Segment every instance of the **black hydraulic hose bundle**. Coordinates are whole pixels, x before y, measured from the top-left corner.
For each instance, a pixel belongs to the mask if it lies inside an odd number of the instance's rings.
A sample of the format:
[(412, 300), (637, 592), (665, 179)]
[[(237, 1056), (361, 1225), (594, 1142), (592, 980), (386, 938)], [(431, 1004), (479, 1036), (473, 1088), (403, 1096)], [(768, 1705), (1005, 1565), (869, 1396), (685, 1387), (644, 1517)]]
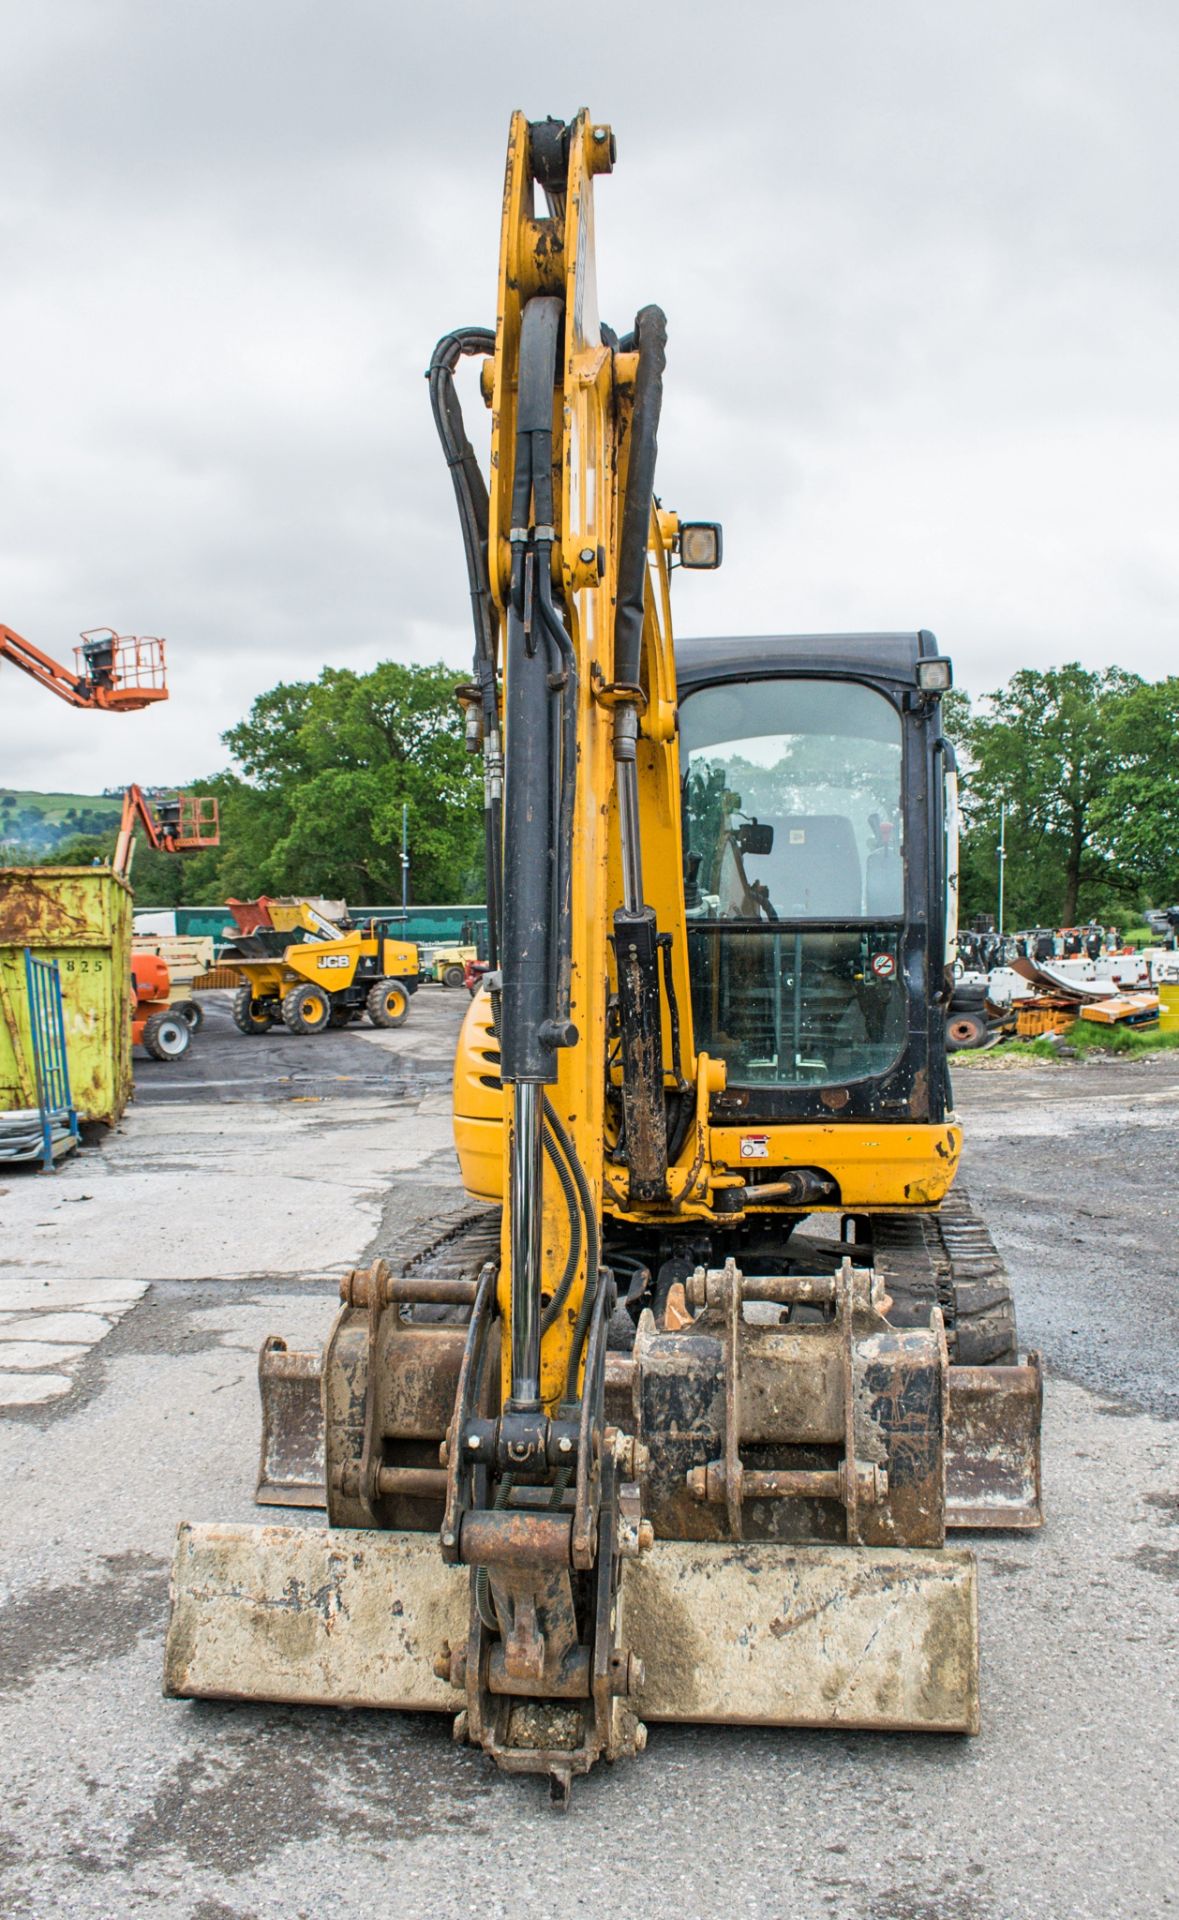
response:
[(558, 1286), (542, 1315), (542, 1331), (546, 1331), (556, 1320), (565, 1304), (572, 1286), (581, 1257), (582, 1239), (580, 1204), (570, 1171), (560, 1153), (546, 1115), (544, 1148), (557, 1176), (565, 1203), (569, 1225), (569, 1248), (561, 1279)]
[(488, 545), (489, 510), (487, 489), (473, 448), (467, 436), (454, 378), (459, 359), (466, 355), (486, 356), (495, 353), (495, 333), (486, 329), (466, 327), (445, 336), (437, 343), (427, 374), (433, 414), (451, 477), (459, 512), (470, 588), (475, 639), (474, 680), (479, 690), (485, 761), (485, 859), (488, 896), (489, 960), (493, 968), (498, 965), (501, 936), (502, 835), (502, 753), (500, 748), (496, 661), (497, 615), (490, 584)]
[(566, 1380), (566, 1404), (576, 1404), (578, 1371), (600, 1278), (600, 1230), (592, 1193), (570, 1136), (547, 1098), (544, 1104), (545, 1121), (565, 1157), (577, 1188), (587, 1235), (587, 1250), (585, 1284), (571, 1347)]

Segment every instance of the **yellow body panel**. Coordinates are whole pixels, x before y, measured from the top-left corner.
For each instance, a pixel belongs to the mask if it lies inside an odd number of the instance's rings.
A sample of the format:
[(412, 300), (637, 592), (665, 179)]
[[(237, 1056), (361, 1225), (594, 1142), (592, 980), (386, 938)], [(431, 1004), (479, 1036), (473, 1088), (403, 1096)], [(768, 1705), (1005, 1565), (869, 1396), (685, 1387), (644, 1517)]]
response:
[[(825, 1206), (805, 1209), (809, 1211), (865, 1211), (936, 1207), (948, 1192), (958, 1165), (963, 1141), (959, 1125), (844, 1121), (757, 1127), (713, 1126), (709, 1135), (712, 1156), (718, 1165), (747, 1176), (752, 1169), (818, 1168), (832, 1176), (839, 1184), (839, 1197)], [(759, 1149), (755, 1159), (741, 1152), (753, 1140)], [(756, 1205), (756, 1187), (750, 1189), (748, 1204)]]
[[(805, 1211), (896, 1211), (937, 1207), (950, 1188), (959, 1162), (963, 1134), (957, 1124), (843, 1121), (758, 1127), (706, 1126), (707, 1161), (713, 1186), (747, 1178), (752, 1171), (774, 1172), (795, 1167), (817, 1167), (837, 1181), (839, 1196), (823, 1206), (806, 1207)], [(499, 1048), (492, 1030), (491, 996), (482, 991), (473, 998), (458, 1039), (453, 1078), (455, 1140), (464, 1186), (473, 1198), (497, 1205), (504, 1197), (503, 1148), (507, 1103), (499, 1077)], [(624, 1194), (614, 1195), (608, 1178), (603, 1195), (608, 1210), (620, 1216), (658, 1221), (657, 1212), (626, 1207)], [(778, 1213), (798, 1213), (779, 1201), (764, 1203)], [(751, 1187), (746, 1207), (757, 1208), (756, 1189)], [(706, 1204), (688, 1211), (711, 1212)]]
[(453, 1070), (453, 1122), (455, 1143), (464, 1187), (473, 1199), (500, 1205), (505, 1197), (504, 1161), (507, 1103), (500, 1077), (499, 1045), (491, 1029), (493, 1010), (490, 995), (484, 990), (473, 995), (460, 1032)]
[(343, 935), (336, 941), (299, 943), (288, 947), (283, 957), (285, 969), (299, 979), (314, 982), (328, 992), (344, 990), (352, 985), (364, 944), (362, 937), (358, 932)]

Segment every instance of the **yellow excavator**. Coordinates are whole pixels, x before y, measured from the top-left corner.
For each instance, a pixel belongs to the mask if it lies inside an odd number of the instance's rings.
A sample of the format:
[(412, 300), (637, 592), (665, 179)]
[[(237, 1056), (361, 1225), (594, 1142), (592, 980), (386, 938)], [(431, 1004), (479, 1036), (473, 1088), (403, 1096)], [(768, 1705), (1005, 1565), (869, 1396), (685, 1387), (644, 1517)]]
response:
[[(261, 1501), (327, 1508), (327, 1526), (181, 1524), (176, 1545), (164, 1686), (173, 1695), (443, 1711), (506, 1771), (547, 1775), (558, 1805), (593, 1763), (638, 1752), (653, 1721), (974, 1732), (979, 1714), (975, 1560), (946, 1529), (1039, 1525), (1040, 1364), (1018, 1352), (1010, 1293), (996, 1249), (953, 1182), (960, 1152), (944, 1049), (957, 865), (953, 759), (938, 718), (951, 667), (928, 632), (671, 642), (670, 575), (720, 563), (720, 527), (669, 513), (654, 494), (667, 327), (654, 306), (621, 339), (600, 322), (594, 278), (594, 183), (615, 165), (613, 132), (581, 111), (571, 123), (513, 118), (507, 154), (496, 331), (462, 330), (440, 341), (429, 372), (434, 408), (460, 511), (477, 634), (467, 736), (484, 757), (492, 970), (467, 1012), (455, 1067), (455, 1138), (471, 1209), (440, 1239), (348, 1275), (322, 1352), (294, 1352), (277, 1336), (264, 1347)], [(489, 489), (464, 429), (454, 373), (465, 355), (478, 357), (493, 430)]]

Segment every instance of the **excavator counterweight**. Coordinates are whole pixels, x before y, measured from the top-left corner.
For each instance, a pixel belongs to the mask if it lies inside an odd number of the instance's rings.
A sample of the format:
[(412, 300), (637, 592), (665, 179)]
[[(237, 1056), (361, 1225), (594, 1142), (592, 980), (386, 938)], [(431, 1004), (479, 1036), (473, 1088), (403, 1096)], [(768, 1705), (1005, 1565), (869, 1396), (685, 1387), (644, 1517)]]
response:
[[(455, 1138), (471, 1214), (442, 1238), (347, 1276), (321, 1352), (295, 1352), (277, 1335), (262, 1350), (262, 1501), (326, 1506), (327, 1527), (181, 1525), (175, 1552), (165, 1685), (173, 1695), (442, 1710), (505, 1771), (546, 1775), (561, 1805), (576, 1774), (642, 1749), (649, 1720), (974, 1732), (979, 1718), (975, 1566), (947, 1528), (1039, 1525), (1039, 1363), (1018, 1350), (1011, 1296), (996, 1249), (954, 1182), (961, 1146), (946, 1064), (944, 1006), (956, 887), (953, 761), (939, 718), (951, 671), (930, 633), (720, 639), (672, 647), (671, 573), (720, 563), (720, 527), (681, 519), (654, 495), (668, 326), (650, 305), (621, 336), (600, 321), (594, 270), (594, 183), (614, 168), (614, 134), (583, 110), (571, 122), (511, 120), (495, 330), (465, 329), (440, 341), (429, 371), (432, 404), (460, 513), (476, 639), (472, 680), (461, 691), (469, 745), (483, 754), (492, 969), (467, 1012), (454, 1069)], [(493, 420), (487, 482), (463, 426), (455, 375), (473, 355)]]

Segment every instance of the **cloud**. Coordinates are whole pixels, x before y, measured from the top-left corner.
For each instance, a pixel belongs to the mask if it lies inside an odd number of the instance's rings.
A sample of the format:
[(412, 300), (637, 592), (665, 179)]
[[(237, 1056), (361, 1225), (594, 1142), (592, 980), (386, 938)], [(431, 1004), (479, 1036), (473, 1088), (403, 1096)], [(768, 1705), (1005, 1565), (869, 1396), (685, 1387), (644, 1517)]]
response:
[(55, 789), (185, 779), (224, 763), (218, 736), (267, 685), (336, 663), (468, 657), (467, 592), (448, 481), (435, 447), (422, 370), (441, 331), (493, 317), (503, 143), (510, 109), (569, 114), (584, 100), (616, 127), (620, 164), (597, 188), (600, 306), (618, 326), (652, 297), (668, 310), (672, 336), (659, 485), (670, 503), (726, 522), (726, 565), (719, 575), (678, 581), (677, 617), (686, 632), (933, 626), (971, 688), (992, 687), (1019, 665), (1076, 658), (1162, 674), (1174, 664), (1179, 363), (1172, 338), (1179, 272), (1168, 202), (1177, 146), (1171, 97), (1179, 23), (1165, 4), (866, 3), (683, 5), (674, 17), (615, 4), (568, 17), (529, 5), (396, 9), (375, 0), (63, 4), (10, 22), (3, 89), (7, 158), (0, 186), (0, 618), (61, 654), (78, 628), (102, 622), (168, 635), (173, 697), (163, 709), (125, 719), (73, 714), (10, 671), (0, 673), (0, 780)]

